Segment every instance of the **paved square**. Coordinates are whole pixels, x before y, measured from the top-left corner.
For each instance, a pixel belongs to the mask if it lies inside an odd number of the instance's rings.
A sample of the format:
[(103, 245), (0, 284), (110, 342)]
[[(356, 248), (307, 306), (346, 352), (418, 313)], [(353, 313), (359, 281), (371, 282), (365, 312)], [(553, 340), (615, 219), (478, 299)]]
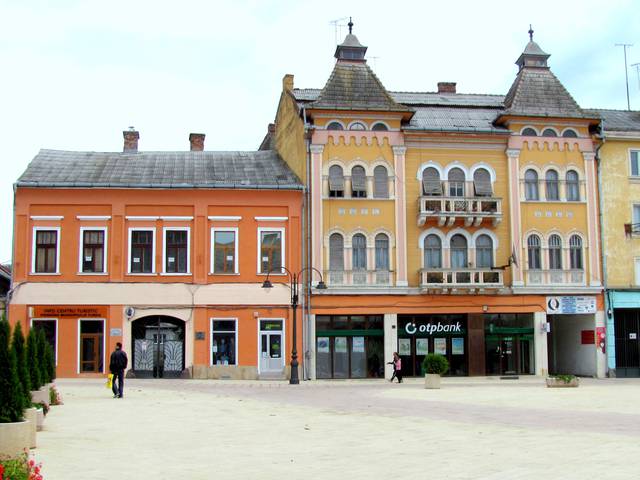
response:
[(101, 380), (57, 380), (57, 384), (66, 404), (52, 409), (39, 436), (35, 458), (43, 463), (46, 480), (100, 479), (196, 479), (377, 478), (520, 479), (620, 479), (637, 478), (640, 474), (640, 379), (597, 380), (583, 379), (579, 389), (546, 389), (542, 378), (530, 377), (515, 381), (481, 378), (444, 379), (442, 390), (425, 390), (421, 379), (409, 379), (401, 385), (380, 381), (358, 381), (304, 382), (298, 387), (279, 382), (253, 382), (178, 380), (127, 380), (124, 400), (113, 399)]

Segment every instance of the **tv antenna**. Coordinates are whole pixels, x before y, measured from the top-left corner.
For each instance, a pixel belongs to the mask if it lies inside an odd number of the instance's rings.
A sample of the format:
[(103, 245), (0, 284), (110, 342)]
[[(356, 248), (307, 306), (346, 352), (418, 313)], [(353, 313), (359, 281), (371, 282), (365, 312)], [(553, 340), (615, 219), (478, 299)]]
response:
[(624, 51), (625, 72), (626, 86), (626, 94), (627, 98), (628, 110), (631, 110), (630, 107), (629, 88), (628, 81), (628, 77), (627, 54), (627, 50), (628, 48), (633, 46), (633, 44), (621, 43), (615, 44), (615, 46), (619, 47), (623, 47)]
[(635, 67), (638, 80), (638, 87), (640, 91), (640, 63), (630, 64), (631, 67)]
[(334, 39), (336, 46), (338, 43), (338, 31), (340, 28), (340, 35), (341, 33), (341, 28), (345, 26), (346, 26), (346, 24), (340, 22), (344, 22), (350, 18), (348, 17), (343, 17), (338, 19), (330, 21), (330, 25), (333, 25), (334, 29)]

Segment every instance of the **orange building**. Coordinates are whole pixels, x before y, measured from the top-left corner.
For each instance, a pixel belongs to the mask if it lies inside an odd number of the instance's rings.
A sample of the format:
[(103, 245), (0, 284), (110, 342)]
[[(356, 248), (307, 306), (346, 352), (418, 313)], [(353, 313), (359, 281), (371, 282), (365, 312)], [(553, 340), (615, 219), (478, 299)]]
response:
[[(297, 271), (300, 266), (302, 187), (299, 180), (274, 151), (232, 152), (204, 151), (204, 135), (191, 134), (191, 152), (138, 152), (138, 131), (125, 131), (123, 153), (111, 153), (41, 150), (15, 185), (13, 288), (10, 307), (10, 321), (44, 328), (51, 343), (55, 346), (58, 376), (69, 377), (107, 373), (109, 354), (120, 341), (129, 356), (129, 370), (136, 376), (177, 376), (203, 378), (285, 378), (288, 374), (286, 365), (292, 339), (288, 287), (278, 283), (282, 266)], [(263, 282), (270, 273), (274, 291), (261, 288)]]

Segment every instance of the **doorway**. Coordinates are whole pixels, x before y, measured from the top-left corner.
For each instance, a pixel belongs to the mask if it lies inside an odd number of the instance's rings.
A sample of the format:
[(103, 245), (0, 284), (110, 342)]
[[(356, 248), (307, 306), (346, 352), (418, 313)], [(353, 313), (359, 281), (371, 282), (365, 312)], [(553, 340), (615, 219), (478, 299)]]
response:
[(259, 320), (260, 328), (260, 348), (259, 369), (260, 373), (281, 373), (285, 367), (284, 354), (284, 341), (283, 320)]
[(616, 377), (640, 377), (640, 310), (634, 309), (616, 309), (614, 314), (615, 322), (615, 343)]
[(533, 339), (533, 335), (488, 335), (485, 337), (486, 359), (486, 375), (510, 375), (533, 374), (534, 362)]
[(145, 317), (132, 322), (133, 359), (132, 360), (133, 370), (136, 376), (144, 378), (178, 378), (184, 369), (185, 356), (185, 321), (169, 316), (157, 315)]
[(104, 373), (104, 320), (79, 320), (79, 373)]

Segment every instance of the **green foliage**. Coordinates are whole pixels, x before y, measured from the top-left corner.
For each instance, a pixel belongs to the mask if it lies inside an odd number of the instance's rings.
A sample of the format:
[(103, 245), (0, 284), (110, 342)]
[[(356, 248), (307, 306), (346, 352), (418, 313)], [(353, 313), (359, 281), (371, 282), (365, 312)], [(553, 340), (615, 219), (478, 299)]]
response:
[(4, 320), (0, 322), (0, 423), (11, 423), (21, 421), (23, 416), (23, 409), (24, 397), (22, 391), (22, 386), (18, 377), (15, 352), (9, 348), (9, 342), (11, 330), (8, 321)]
[(46, 344), (47, 352), (47, 361), (49, 370), (48, 374), (50, 382), (54, 382), (52, 381), (56, 379), (55, 351), (53, 348), (48, 341)]
[(41, 464), (36, 464), (33, 459), (29, 459), (29, 455), (26, 452), (17, 456), (9, 458), (4, 458), (0, 459), (0, 479), (10, 480), (43, 480), (41, 473)]
[(11, 347), (15, 354), (17, 363), (16, 365), (18, 377), (22, 387), (23, 399), (23, 408), (29, 408), (31, 405), (31, 387), (30, 376), (27, 361), (27, 355), (24, 334), (23, 336), (21, 323), (17, 322), (14, 328)]
[(48, 365), (46, 349), (47, 342), (45, 334), (42, 329), (36, 329), (36, 340), (38, 361), (40, 377), (40, 386), (44, 385), (50, 382), (49, 377), (48, 370)]
[(575, 375), (567, 374), (559, 374), (561, 375), (556, 375), (553, 377), (561, 381), (566, 384), (571, 383), (576, 377)]
[(442, 375), (448, 372), (449, 368), (449, 364), (446, 358), (443, 355), (431, 353), (424, 357), (422, 366), (424, 373), (433, 374), (437, 374)]
[(30, 378), (31, 388), (33, 390), (38, 390), (42, 385), (40, 378), (40, 368), (38, 360), (37, 339), (36, 331), (32, 328), (31, 328), (27, 337), (27, 360)]

